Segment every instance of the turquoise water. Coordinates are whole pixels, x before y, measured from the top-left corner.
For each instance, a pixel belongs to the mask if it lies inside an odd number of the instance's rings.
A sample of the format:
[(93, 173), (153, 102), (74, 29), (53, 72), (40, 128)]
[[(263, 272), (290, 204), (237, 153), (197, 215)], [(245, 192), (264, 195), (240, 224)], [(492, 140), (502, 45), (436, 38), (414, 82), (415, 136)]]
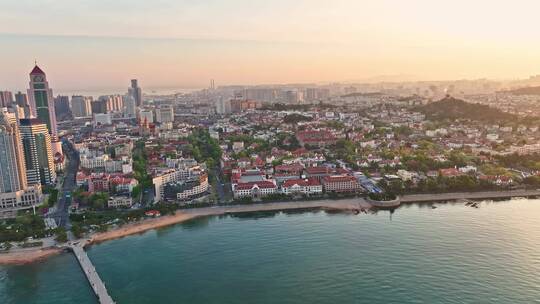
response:
[[(180, 225), (104, 243), (90, 248), (89, 255), (117, 303), (453, 303), (540, 303), (540, 200), (515, 200), (510, 202), (482, 203), (479, 209), (457, 205), (439, 205), (437, 209), (412, 205), (398, 209), (391, 217), (389, 212), (357, 215), (329, 214), (322, 212), (263, 214), (240, 217), (215, 217), (197, 220)], [(97, 303), (74, 259), (68, 253), (39, 264), (0, 268), (0, 303)]]

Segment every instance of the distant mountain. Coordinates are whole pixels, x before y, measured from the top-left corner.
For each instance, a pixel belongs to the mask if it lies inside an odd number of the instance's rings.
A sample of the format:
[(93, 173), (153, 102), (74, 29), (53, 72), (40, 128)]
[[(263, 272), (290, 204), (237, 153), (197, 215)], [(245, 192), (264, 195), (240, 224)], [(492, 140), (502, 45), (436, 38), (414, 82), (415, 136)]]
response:
[(462, 100), (451, 97), (447, 97), (442, 100), (425, 105), (418, 108), (419, 111), (426, 115), (426, 117), (432, 120), (437, 120), (448, 119), (452, 120), (459, 119), (464, 119), (490, 123), (497, 123), (507, 121), (517, 120), (519, 118), (516, 115), (504, 112), (495, 108), (486, 105), (469, 103)]
[(509, 93), (516, 95), (540, 95), (540, 86), (532, 86), (530, 87), (525, 87), (507, 91), (504, 92)]

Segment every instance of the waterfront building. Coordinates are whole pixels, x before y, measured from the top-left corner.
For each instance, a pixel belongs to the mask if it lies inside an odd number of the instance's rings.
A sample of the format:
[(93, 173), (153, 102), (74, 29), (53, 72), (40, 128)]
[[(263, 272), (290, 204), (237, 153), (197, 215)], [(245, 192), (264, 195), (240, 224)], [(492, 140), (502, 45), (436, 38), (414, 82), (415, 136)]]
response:
[(40, 184), (45, 185), (54, 184), (56, 180), (56, 176), (51, 138), (46, 124), (37, 119), (20, 119), (20, 127), (25, 159), (25, 164), (27, 172), (27, 181), (29, 185), (33, 185)]
[(256, 198), (261, 198), (273, 194), (277, 193), (277, 186), (273, 181), (269, 180), (265, 180), (261, 181), (249, 182), (235, 184), (233, 189), (234, 197), (237, 198), (247, 197)]
[(45, 73), (36, 65), (30, 73), (30, 87), (28, 90), (28, 95), (31, 113), (31, 114), (42, 122), (46, 124), (47, 130), (55, 140), (57, 136), (57, 126), (56, 115), (54, 107), (54, 102), (52, 89), (50, 89)]
[(327, 176), (322, 179), (322, 183), (325, 191), (327, 193), (333, 192), (337, 193), (342, 192), (356, 192), (362, 189), (358, 181), (355, 177), (347, 175), (340, 175), (336, 176)]
[(113, 196), (109, 197), (107, 204), (108, 209), (109, 208), (116, 208), (120, 207), (125, 208), (130, 208), (133, 204), (133, 199), (128, 195), (122, 195), (120, 196)]
[(208, 175), (205, 173), (191, 179), (183, 181), (177, 181), (168, 183), (164, 185), (163, 190), (164, 199), (168, 201), (185, 201), (194, 199), (202, 196), (208, 191), (209, 187), (208, 179)]
[[(162, 200), (165, 196), (165, 185), (171, 183), (180, 182), (184, 182), (196, 180), (200, 180), (200, 176), (207, 175), (205, 170), (195, 163), (194, 166), (188, 159), (188, 162), (176, 163), (174, 168), (169, 168), (160, 170), (154, 174), (153, 180), (154, 189), (155, 193), (154, 198), (154, 202), (158, 202)], [(202, 187), (205, 187), (202, 181)]]
[(281, 187), (282, 193), (287, 195), (296, 194), (314, 195), (318, 195), (322, 194), (323, 190), (322, 184), (315, 178), (305, 179), (286, 180)]

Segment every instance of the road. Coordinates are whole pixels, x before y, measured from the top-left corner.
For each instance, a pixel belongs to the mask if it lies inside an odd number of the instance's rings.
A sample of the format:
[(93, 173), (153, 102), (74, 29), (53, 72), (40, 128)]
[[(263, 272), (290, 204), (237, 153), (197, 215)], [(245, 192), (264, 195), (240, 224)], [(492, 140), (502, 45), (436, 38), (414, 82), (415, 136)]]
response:
[(69, 207), (71, 200), (69, 202), (66, 198), (66, 194), (70, 195), (76, 188), (76, 176), (79, 166), (79, 156), (77, 151), (73, 147), (71, 143), (63, 142), (63, 150), (68, 161), (65, 168), (64, 178), (62, 182), (63, 183), (59, 194), (56, 212), (53, 216), (55, 219), (59, 227), (63, 227), (69, 230), (70, 229), (69, 216)]
[(213, 171), (216, 179), (216, 185), (215, 189), (217, 194), (218, 194), (218, 202), (222, 203), (227, 202), (226, 192), (227, 183), (222, 180), (222, 172), (220, 167), (218, 166), (217, 165)]

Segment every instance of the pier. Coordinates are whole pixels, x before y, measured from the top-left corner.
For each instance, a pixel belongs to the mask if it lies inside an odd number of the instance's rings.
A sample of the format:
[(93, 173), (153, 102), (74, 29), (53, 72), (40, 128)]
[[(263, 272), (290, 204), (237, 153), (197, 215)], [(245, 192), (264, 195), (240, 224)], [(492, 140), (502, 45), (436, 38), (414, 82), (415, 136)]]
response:
[(101, 304), (113, 304), (115, 303), (108, 293), (104, 283), (103, 282), (96, 271), (92, 263), (84, 249), (84, 244), (78, 243), (74, 243), (69, 246), (75, 255), (80, 265), (92, 288), (98, 299)]

